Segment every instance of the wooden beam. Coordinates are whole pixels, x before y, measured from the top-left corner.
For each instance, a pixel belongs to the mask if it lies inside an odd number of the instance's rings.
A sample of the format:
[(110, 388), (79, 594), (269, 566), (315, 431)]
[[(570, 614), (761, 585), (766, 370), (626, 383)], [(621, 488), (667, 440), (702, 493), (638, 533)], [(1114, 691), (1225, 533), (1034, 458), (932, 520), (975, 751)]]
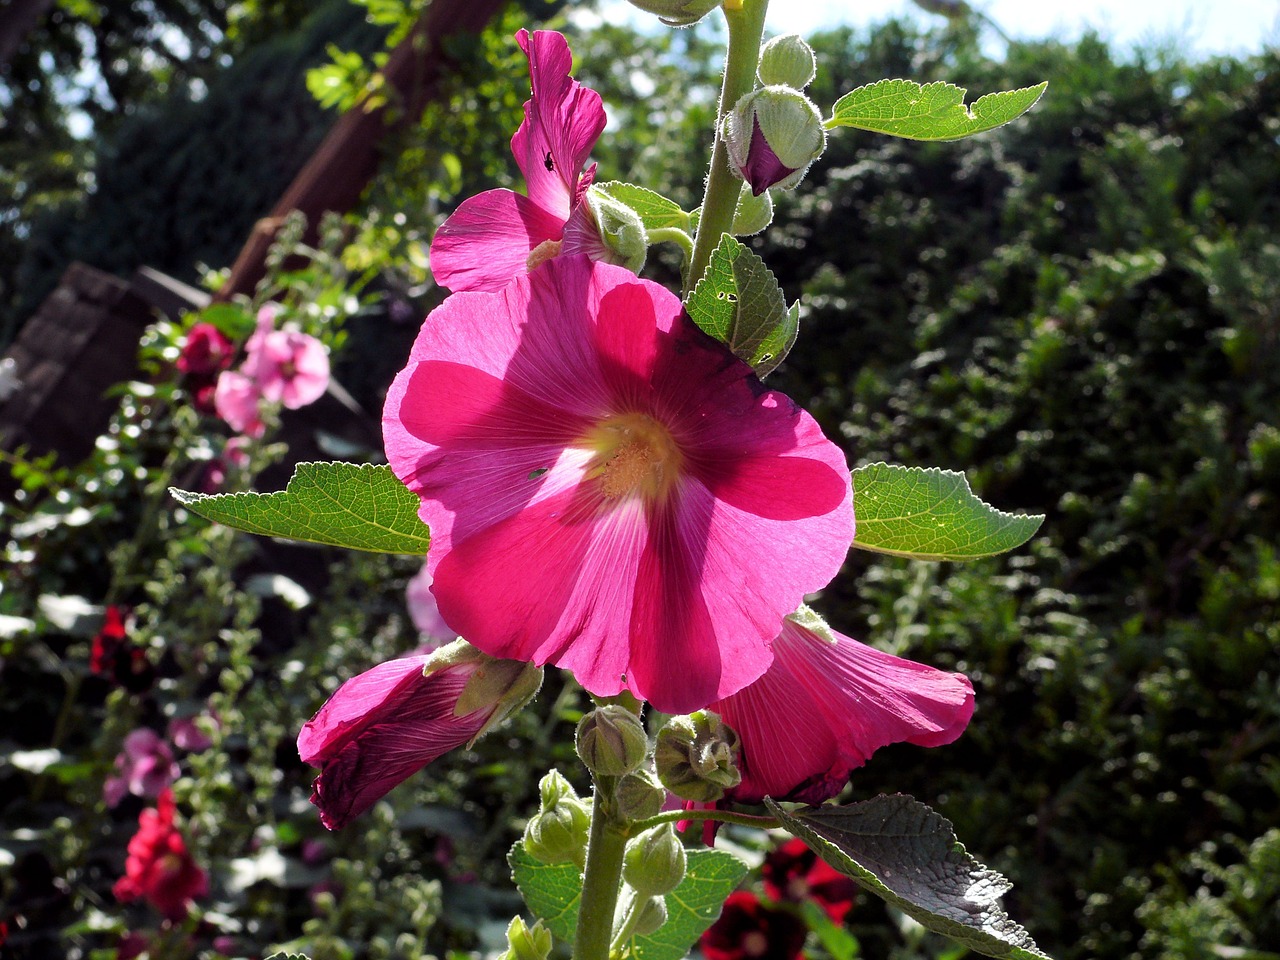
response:
[(386, 107), (367, 109), (359, 104), (341, 116), (267, 217), (258, 221), (232, 267), (228, 280), (214, 297), (223, 302), (238, 294), (250, 294), (265, 272), (265, 256), (285, 216), (296, 209), (306, 216), (311, 237), (323, 212), (345, 212), (353, 208), (380, 163), (379, 144), (395, 126), (416, 121), (450, 67), (442, 51), (444, 38), (461, 33), (479, 33), (504, 4), (506, 0), (432, 0), (412, 32), (394, 49), (382, 73), (387, 84), (398, 96), (397, 108), (404, 110), (394, 126), (387, 121)]

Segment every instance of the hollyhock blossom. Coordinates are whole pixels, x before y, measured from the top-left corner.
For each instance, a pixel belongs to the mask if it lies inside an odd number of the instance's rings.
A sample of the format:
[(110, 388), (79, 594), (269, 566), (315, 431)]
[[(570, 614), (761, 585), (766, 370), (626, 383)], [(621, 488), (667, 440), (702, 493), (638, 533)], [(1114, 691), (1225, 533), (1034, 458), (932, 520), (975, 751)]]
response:
[(183, 750), (191, 752), (200, 752), (206, 750), (213, 745), (213, 739), (207, 731), (206, 723), (211, 725), (216, 729), (219, 725), (217, 717), (211, 714), (198, 714), (172, 718), (167, 729), (168, 736), (173, 745)]
[(749, 891), (738, 890), (729, 895), (717, 920), (703, 933), (699, 946), (705, 960), (797, 960), (801, 955), (807, 931), (804, 922), (792, 913), (766, 904)]
[(819, 905), (834, 923), (841, 924), (855, 902), (857, 891), (855, 882), (824, 861), (800, 839), (794, 838), (779, 846), (766, 857), (762, 867), (762, 879), (766, 894), (775, 901), (802, 902), (811, 900)]
[(563, 667), (594, 695), (609, 696), (627, 689), (664, 712), (690, 712), (738, 690), (764, 673), (782, 617), (838, 571), (853, 536), (850, 475), (843, 455), (809, 416), (782, 394), (765, 388), (749, 367), (690, 323), (676, 295), (623, 269), (578, 257), (561, 257), (518, 279), (500, 293), (455, 294), (429, 315), (400, 374), (389, 389), (382, 422), (391, 469), (422, 499), (420, 515), (433, 531), (428, 564), (441, 614), (461, 635), (490, 655)]
[(265, 434), (265, 422), (262, 417), (262, 392), (255, 381), (239, 371), (224, 371), (219, 377), (215, 390), (214, 404), (217, 414), (234, 430), (248, 437), (259, 438)]
[(92, 641), (90, 655), (90, 671), (95, 675), (107, 678), (132, 693), (143, 693), (151, 687), (155, 678), (155, 672), (144, 649), (131, 641), (128, 634), (128, 608), (112, 605), (106, 608), (103, 626)]
[(496, 290), (540, 261), (561, 253), (583, 252), (601, 259), (608, 256), (582, 200), (594, 176), (595, 165), (583, 172), (587, 157), (607, 122), (600, 95), (571, 78), (572, 56), (564, 36), (553, 31), (520, 31), (516, 37), (530, 64), (532, 95), (525, 105), (525, 118), (510, 143), (513, 153), (527, 183), (527, 197), (505, 189), (490, 190), (466, 199), (435, 233), (430, 252), (431, 269), (438, 282), (452, 291)]
[(143, 897), (171, 921), (178, 922), (186, 916), (190, 901), (207, 893), (207, 877), (187, 850), (183, 838), (174, 823), (176, 810), (171, 790), (166, 789), (159, 796), (156, 809), (148, 808), (140, 814), (138, 831), (128, 844), (125, 876), (117, 881), (113, 889), (116, 897), (124, 903)]
[(456, 638), (459, 634), (450, 628), (441, 615), (435, 599), (431, 592), (432, 579), (425, 563), (420, 570), (408, 583), (406, 589), (406, 604), (412, 621), (420, 636), (421, 644), (417, 652), (427, 653)]
[(740, 802), (758, 802), (765, 796), (818, 804), (840, 792), (852, 770), (862, 766), (877, 748), (900, 741), (928, 747), (951, 743), (965, 730), (974, 709), (973, 687), (968, 679), (876, 650), (831, 630), (806, 611), (807, 615), (787, 619), (773, 645), (774, 659), (770, 668), (757, 682), (711, 706), (739, 736), (741, 783), (727, 792), (727, 797)]
[(232, 341), (215, 326), (208, 323), (196, 323), (188, 332), (177, 361), (177, 368), (186, 376), (186, 385), (198, 410), (207, 413), (215, 412), (216, 381), (219, 374), (230, 366), (233, 360), (235, 349)]
[(116, 776), (108, 778), (104, 785), (104, 799), (109, 806), (115, 806), (128, 794), (150, 798), (158, 796), (181, 774), (170, 745), (150, 728), (138, 728), (125, 737), (122, 751), (115, 759)]
[(473, 741), (531, 698), (541, 684), (541, 671), (522, 663), (490, 659), (459, 640), (431, 655), (416, 655), (385, 662), (343, 684), (303, 728), (297, 740), (302, 761), (322, 769), (313, 784), (312, 803), (319, 807), (322, 825), (335, 831), (364, 812), (393, 788), (443, 753)]
[(319, 340), (292, 328), (274, 329), (277, 310), (273, 305), (266, 305), (259, 311), (256, 330), (246, 345), (246, 359), (240, 370), (257, 385), (263, 399), (273, 403), (281, 403), (286, 409), (298, 409), (317, 401), (327, 390), (330, 377), (330, 367), (326, 348)]

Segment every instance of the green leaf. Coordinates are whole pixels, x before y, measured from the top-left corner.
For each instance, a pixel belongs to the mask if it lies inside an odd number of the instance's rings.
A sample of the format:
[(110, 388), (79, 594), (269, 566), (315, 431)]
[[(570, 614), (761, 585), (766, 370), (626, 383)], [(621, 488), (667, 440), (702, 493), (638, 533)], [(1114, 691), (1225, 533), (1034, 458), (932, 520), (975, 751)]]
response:
[(399, 481), (387, 466), (335, 462), (333, 463), (298, 463), (285, 491), (270, 493), (246, 493), (206, 495), (170, 488), (171, 494), (190, 510), (212, 521), (252, 533), (375, 552), (425, 556), (429, 546), (429, 530), (418, 516), (419, 499)]
[(760, 257), (726, 234), (712, 253), (707, 269), (684, 304), (690, 316), (701, 329), (727, 344), (734, 354), (753, 366), (758, 376), (765, 377), (779, 365), (794, 343), (798, 331), (799, 303), (788, 309), (776, 279)]
[(640, 218), (647, 231), (674, 228), (687, 231), (691, 228), (689, 215), (675, 202), (647, 188), (620, 181), (611, 181), (594, 185), (612, 198), (632, 209)]
[(963, 473), (935, 468), (913, 468), (877, 463), (853, 470), (854, 508), (856, 523), (855, 548), (924, 560), (965, 560), (994, 555), (1021, 546), (1037, 531), (1045, 516), (1007, 514), (988, 505), (973, 494)]
[[(747, 866), (731, 854), (713, 850), (690, 850), (687, 854), (687, 871), (684, 880), (665, 897), (668, 913), (668, 921), (652, 934), (627, 941), (625, 955), (635, 960), (682, 960), (703, 931), (716, 919), (726, 898), (741, 882), (747, 872)], [(522, 841), (517, 841), (507, 855), (514, 880), (532, 914), (542, 920), (555, 937), (567, 943), (574, 941), (583, 878), (576, 865), (569, 863), (549, 865), (538, 862), (525, 851)]]
[(765, 804), (787, 829), (802, 839), (828, 863), (926, 927), (986, 956), (1019, 960), (1046, 960), (1026, 931), (1008, 917), (998, 899), (1012, 887), (1005, 878), (973, 859), (956, 839), (951, 822), (908, 795), (879, 796), (853, 805), (817, 807), (790, 813), (766, 797)]
[(1036, 103), (1047, 87), (1047, 83), (1011, 91), (989, 94), (980, 98), (969, 107), (964, 106), (965, 89), (940, 81), (923, 85), (905, 79), (886, 79), (857, 88), (844, 95), (834, 104), (832, 118), (825, 123), (828, 128), (842, 126), (853, 127), (910, 139), (934, 141), (956, 140), (993, 129), (1018, 117)]

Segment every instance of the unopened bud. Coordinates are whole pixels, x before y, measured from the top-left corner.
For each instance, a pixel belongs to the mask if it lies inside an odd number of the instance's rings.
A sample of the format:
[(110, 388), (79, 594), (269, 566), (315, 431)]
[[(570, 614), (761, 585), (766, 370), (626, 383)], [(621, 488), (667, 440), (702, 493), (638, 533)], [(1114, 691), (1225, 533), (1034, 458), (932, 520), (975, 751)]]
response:
[(645, 820), (656, 815), (661, 811), (666, 795), (665, 791), (652, 775), (641, 769), (622, 778), (619, 782), (615, 792), (615, 803), (620, 814), (627, 820)]
[(541, 807), (543, 812), (554, 808), (558, 802), (563, 800), (570, 801), (579, 801), (579, 797), (571, 783), (557, 770), (552, 770), (543, 777), (539, 784)]
[(546, 960), (550, 955), (553, 943), (551, 933), (538, 920), (531, 929), (520, 916), (515, 916), (507, 928), (508, 950), (498, 956), (498, 960)]
[(764, 44), (761, 50), (757, 74), (763, 85), (784, 85), (800, 90), (812, 82), (816, 74), (816, 60), (813, 50), (807, 42), (797, 34), (789, 34), (772, 38)]
[(610, 703), (586, 714), (578, 724), (576, 735), (576, 746), (579, 757), (594, 775), (602, 776), (621, 777), (638, 768), (644, 761), (648, 752), (648, 737), (643, 725), (637, 716), (624, 707)]
[(526, 852), (540, 862), (548, 865), (572, 862), (580, 867), (584, 865), (590, 830), (590, 815), (583, 801), (562, 799), (553, 806), (530, 819), (524, 832), (523, 843)]
[(658, 15), (664, 24), (675, 27), (685, 27), (693, 24), (721, 5), (722, 0), (628, 0), (632, 5), (644, 11)]
[(808, 168), (825, 150), (826, 135), (818, 109), (803, 93), (789, 86), (770, 85), (744, 95), (724, 118), (721, 135), (728, 148), (731, 168), (750, 185), (753, 192), (758, 195), (773, 185), (783, 190), (794, 188), (803, 178)]
[(672, 824), (667, 823), (649, 830), (628, 842), (624, 855), (622, 877), (641, 896), (661, 896), (676, 888), (685, 876), (687, 864), (686, 854)]
[(473, 647), (464, 640), (458, 639), (434, 651), (424, 664), (424, 676), (452, 665), (474, 664), (474, 668), (454, 707), (454, 717), (463, 717), (479, 709), (492, 708), (492, 714), (468, 744), (472, 744), (534, 698), (540, 689), (543, 679), (543, 669), (521, 661), (493, 658)]
[(660, 780), (667, 789), (683, 799), (711, 803), (722, 798), (726, 790), (740, 784), (741, 776), (733, 759), (738, 743), (737, 735), (715, 714), (700, 711), (692, 715), (672, 718), (658, 734), (655, 752), (655, 766)]
[(665, 900), (662, 896), (650, 897), (639, 909), (639, 913), (634, 924), (634, 936), (648, 936), (654, 933), (664, 925), (668, 918), (668, 913)]
[(773, 201), (767, 189), (758, 195), (754, 194), (748, 184), (744, 183), (737, 202), (732, 228), (732, 233), (737, 236), (749, 236), (760, 232), (770, 225), (773, 217)]
[[(639, 215), (628, 206), (610, 196), (602, 190), (593, 186), (586, 193), (585, 209), (595, 228), (602, 249), (587, 251), (592, 258), (619, 265), (638, 273), (644, 264), (648, 247), (647, 232)], [(571, 232), (574, 227), (572, 223), (567, 230)]]

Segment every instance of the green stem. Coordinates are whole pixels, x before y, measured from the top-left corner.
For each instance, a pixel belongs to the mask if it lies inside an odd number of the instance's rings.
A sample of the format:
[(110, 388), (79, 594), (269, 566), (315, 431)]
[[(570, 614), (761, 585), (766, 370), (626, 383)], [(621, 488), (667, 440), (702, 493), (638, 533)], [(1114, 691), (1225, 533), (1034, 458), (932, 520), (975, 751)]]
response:
[(642, 821), (634, 822), (628, 825), (629, 834), (635, 835), (659, 825), (684, 820), (711, 820), (764, 829), (780, 828), (781, 824), (776, 818), (712, 809), (689, 809), (668, 811)]
[(734, 106), (740, 98), (754, 88), (768, 0), (743, 0), (736, 4), (726, 3), (723, 8), (729, 31), (728, 51), (717, 116), (713, 153), (693, 251), (685, 278), (683, 296), (687, 297), (708, 266), (712, 252), (723, 234), (731, 231), (741, 182), (730, 170), (727, 146), (719, 135), (721, 120)]
[(621, 882), (621, 876), (627, 835), (622, 824), (615, 820), (612, 813), (611, 783), (597, 786), (593, 805), (591, 828), (572, 960), (608, 960), (612, 939), (613, 923)]
[(650, 244), (667, 241), (677, 243), (681, 248), (687, 262), (692, 255), (693, 247), (693, 241), (687, 232), (675, 227), (657, 228), (647, 231), (647, 239)]

